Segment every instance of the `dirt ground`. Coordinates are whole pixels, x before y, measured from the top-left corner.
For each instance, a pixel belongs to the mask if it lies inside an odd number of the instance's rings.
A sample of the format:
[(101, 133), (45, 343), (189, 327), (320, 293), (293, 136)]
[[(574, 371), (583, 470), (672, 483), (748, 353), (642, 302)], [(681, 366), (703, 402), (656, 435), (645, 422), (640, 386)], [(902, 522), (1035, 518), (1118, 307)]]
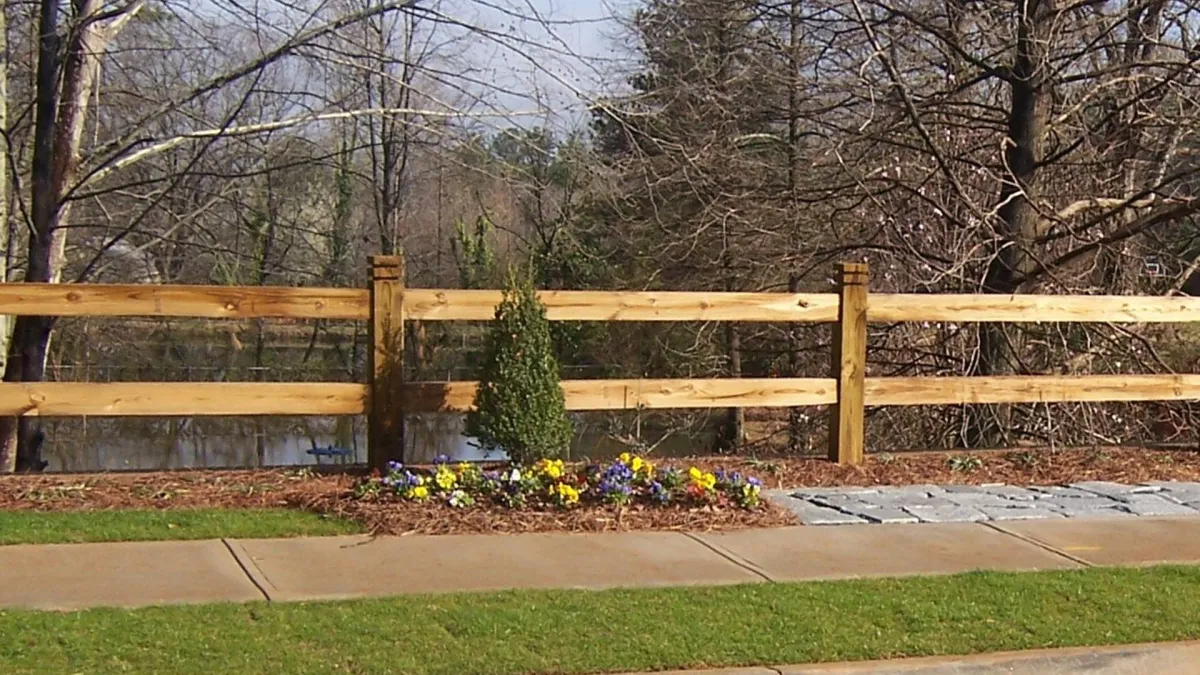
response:
[[(392, 534), (421, 533), (434, 534), (508, 532), (635, 530), (707, 530), (773, 526), (793, 523), (790, 516), (770, 506), (753, 512), (734, 508), (716, 510), (677, 507), (631, 508), (590, 507), (559, 511), (514, 510), (482, 505), (460, 511), (437, 503), (385, 503), (354, 500), (351, 489), (362, 472), (318, 472), (308, 469), (272, 469), (268, 470), (222, 470), (121, 473), (20, 475), (0, 477), (0, 509), (53, 511), (117, 509), (254, 508), (299, 508), (356, 519), (372, 532)], [(965, 453), (915, 453), (892, 456), (873, 455), (860, 467), (841, 467), (820, 459), (709, 457), (663, 461), (664, 465), (734, 469), (761, 478), (768, 488), (791, 488), (805, 486), (936, 484), (1054, 484), (1086, 480), (1103, 480), (1132, 483), (1154, 480), (1200, 481), (1200, 451), (1129, 448), (1089, 448), (1085, 449), (996, 451)]]

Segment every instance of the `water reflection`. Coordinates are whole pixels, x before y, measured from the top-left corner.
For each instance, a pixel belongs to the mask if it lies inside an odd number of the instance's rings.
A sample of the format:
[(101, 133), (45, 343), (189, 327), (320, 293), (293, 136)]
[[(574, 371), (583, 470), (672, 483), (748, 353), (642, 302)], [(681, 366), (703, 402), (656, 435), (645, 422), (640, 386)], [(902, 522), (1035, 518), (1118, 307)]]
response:
[[(46, 420), (43, 453), (49, 464), (46, 471), (59, 472), (68, 471), (157, 470), (193, 468), (234, 468), (360, 464), (366, 462), (366, 420), (362, 417), (331, 418), (231, 418), (219, 419), (107, 418)], [(408, 462), (429, 463), (442, 454), (457, 462), (505, 458), (494, 454), (486, 457), (473, 438), (464, 436), (464, 415), (426, 414), (407, 417)], [(586, 415), (575, 415), (576, 434), (570, 453), (571, 458), (609, 459), (631, 447), (610, 437), (605, 426)], [(706, 437), (676, 434), (654, 449), (655, 456), (680, 456), (694, 454), (712, 440)], [(314, 455), (311, 450), (330, 446), (350, 450), (345, 456), (327, 457)], [(653, 440), (659, 434), (647, 429), (644, 436)]]

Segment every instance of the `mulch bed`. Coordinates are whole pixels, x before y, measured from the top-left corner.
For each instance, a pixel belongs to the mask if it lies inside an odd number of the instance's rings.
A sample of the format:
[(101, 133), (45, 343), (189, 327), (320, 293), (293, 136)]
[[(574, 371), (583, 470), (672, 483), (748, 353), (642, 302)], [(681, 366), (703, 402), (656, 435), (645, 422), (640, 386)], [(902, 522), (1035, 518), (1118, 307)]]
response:
[(275, 508), (292, 506), (325, 495), (332, 496), (348, 493), (357, 477), (347, 473), (316, 473), (304, 470), (273, 469), (269, 470), (194, 470), (116, 473), (13, 475), (0, 477), (0, 510), (75, 511), (119, 509), (257, 508)]
[[(247, 508), (299, 508), (355, 519), (370, 531), (383, 534), (447, 534), (545, 532), (587, 532), (625, 530), (677, 530), (700, 531), (792, 525), (791, 516), (769, 505), (759, 510), (725, 509), (583, 507), (564, 511), (515, 510), (480, 506), (459, 510), (435, 503), (359, 501), (350, 496), (359, 474), (315, 472), (301, 469), (272, 469), (0, 476), (0, 509), (50, 511), (122, 509)], [(724, 468), (760, 477), (767, 488), (924, 484), (1053, 484), (1089, 480), (1135, 483), (1151, 480), (1200, 481), (1200, 451), (1089, 447), (1084, 449), (975, 452), (980, 464), (964, 471), (964, 463), (949, 460), (969, 453), (914, 453), (892, 456), (870, 456), (861, 467), (839, 467), (822, 459), (707, 457), (663, 464), (694, 465), (708, 469)]]
[(781, 526), (795, 523), (791, 516), (768, 503), (754, 512), (735, 508), (720, 509), (583, 507), (562, 511), (513, 510), (496, 506), (456, 509), (437, 503), (356, 500), (352, 496), (352, 487), (362, 472), (322, 473), (292, 469), (21, 475), (0, 477), (0, 510), (75, 511), (115, 509), (264, 508), (297, 508), (356, 520), (370, 532), (380, 534), (461, 534), (538, 532), (587, 532), (633, 530), (673, 530), (702, 531)]
[[(862, 466), (840, 466), (821, 459), (786, 459), (703, 458), (693, 462), (703, 468), (721, 466), (757, 476), (770, 488), (940, 484), (978, 484), (1050, 485), (1091, 480), (1133, 483), (1155, 480), (1200, 481), (1200, 451), (1109, 447), (1095, 448), (998, 450), (967, 452), (918, 452), (893, 455), (869, 455)], [(973, 470), (956, 469), (952, 458), (977, 458), (981, 464)]]
[(486, 534), (548, 532), (659, 531), (711, 531), (785, 526), (797, 524), (792, 516), (772, 504), (764, 503), (753, 511), (730, 507), (722, 509), (632, 506), (621, 508), (602, 506), (581, 506), (565, 510), (548, 511), (528, 509), (513, 510), (501, 507), (479, 507), (456, 509), (441, 505), (396, 501), (382, 502), (360, 501), (327, 495), (305, 503), (304, 507), (323, 513), (345, 517), (361, 523), (373, 533), (397, 535), (410, 534)]

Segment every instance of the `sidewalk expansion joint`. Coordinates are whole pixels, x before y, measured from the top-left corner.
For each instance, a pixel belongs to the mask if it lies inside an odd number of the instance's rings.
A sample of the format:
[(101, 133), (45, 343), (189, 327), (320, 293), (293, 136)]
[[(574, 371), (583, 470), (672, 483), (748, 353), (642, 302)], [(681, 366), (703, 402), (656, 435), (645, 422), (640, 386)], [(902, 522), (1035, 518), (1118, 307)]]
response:
[(1035, 546), (1043, 550), (1071, 561), (1088, 568), (1097, 566), (1085, 560), (1049, 545), (1035, 538), (1012, 531), (1007, 529), (995, 522), (988, 521), (978, 523), (1001, 533), (1015, 538)]
[(233, 548), (233, 544), (226, 538), (222, 538), (221, 541), (225, 546), (227, 550), (238, 566), (267, 602), (273, 602), (268, 592), (247, 567), (240, 557)]
[(748, 561), (737, 556), (689, 532), (681, 532), (682, 535), (694, 541), (708, 549), (720, 557), (737, 566), (759, 577), (766, 582), (776, 582), (771, 577)]

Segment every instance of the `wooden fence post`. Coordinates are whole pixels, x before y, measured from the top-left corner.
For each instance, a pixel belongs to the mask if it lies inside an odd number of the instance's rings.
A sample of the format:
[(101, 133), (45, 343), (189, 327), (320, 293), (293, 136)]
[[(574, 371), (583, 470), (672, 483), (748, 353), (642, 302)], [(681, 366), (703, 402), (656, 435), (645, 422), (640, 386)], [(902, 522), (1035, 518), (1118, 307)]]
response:
[(861, 464), (864, 456), (865, 442), (865, 413), (864, 400), (867, 336), (868, 266), (864, 263), (840, 263), (836, 269), (840, 298), (838, 320), (833, 333), (832, 377), (837, 381), (837, 401), (831, 408), (829, 423), (829, 459), (840, 464)]
[(369, 258), (371, 267), (369, 336), (371, 344), (369, 355), (370, 398), (368, 408), (368, 465), (374, 469), (383, 469), (389, 461), (404, 462), (405, 434), (403, 402), (404, 328), (404, 261), (402, 256), (390, 256), (376, 255)]

